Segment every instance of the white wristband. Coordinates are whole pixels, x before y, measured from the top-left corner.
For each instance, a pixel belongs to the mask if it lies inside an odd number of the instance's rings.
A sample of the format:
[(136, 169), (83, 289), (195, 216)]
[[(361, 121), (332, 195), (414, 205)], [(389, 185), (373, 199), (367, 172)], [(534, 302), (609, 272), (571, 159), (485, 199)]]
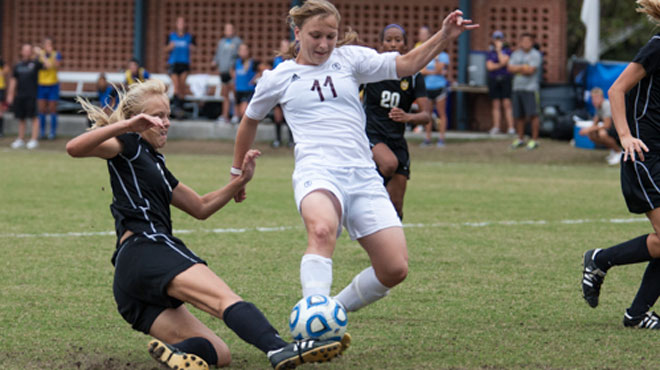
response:
[(241, 176), (242, 174), (242, 170), (238, 168), (232, 166), (230, 169), (230, 174), (232, 175)]

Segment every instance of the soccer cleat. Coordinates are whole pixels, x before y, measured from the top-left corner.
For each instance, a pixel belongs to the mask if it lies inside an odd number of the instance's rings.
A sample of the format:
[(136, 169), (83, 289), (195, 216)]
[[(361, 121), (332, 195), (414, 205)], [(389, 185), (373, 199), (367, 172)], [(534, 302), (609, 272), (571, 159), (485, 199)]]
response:
[(601, 285), (602, 285), (606, 272), (598, 268), (594, 262), (593, 257), (600, 249), (592, 249), (585, 252), (583, 260), (583, 276), (582, 283), (583, 297), (592, 308), (598, 307), (598, 303)]
[(313, 339), (306, 340), (290, 343), (279, 349), (268, 352), (268, 357), (274, 369), (278, 370), (285, 369), (293, 369), (297, 366), (304, 363), (317, 363), (329, 361), (340, 354), (342, 345), (339, 341), (327, 340), (318, 341)]
[(619, 152), (615, 152), (606, 158), (606, 160), (609, 165), (617, 165), (620, 163), (621, 153)]
[(539, 147), (537, 141), (533, 140), (531, 140), (527, 143), (526, 148), (528, 150), (533, 150)]
[(31, 139), (31, 141), (30, 139), (26, 145), (26, 148), (30, 150), (36, 149), (39, 145), (37, 140)]
[(438, 139), (436, 146), (438, 148), (443, 148), (445, 147), (445, 143), (444, 140), (440, 139)]
[(660, 317), (654, 312), (650, 311), (642, 315), (634, 317), (629, 315), (627, 311), (624, 315), (623, 324), (626, 327), (648, 329), (660, 329)]
[(205, 360), (196, 355), (185, 353), (172, 346), (165, 343), (159, 340), (155, 339), (148, 343), (148, 350), (151, 356), (158, 362), (166, 366), (170, 369), (179, 370), (208, 370), (209, 367)]
[(516, 149), (521, 147), (524, 146), (524, 141), (520, 139), (515, 139), (511, 145), (511, 149)]
[(21, 148), (25, 146), (25, 142), (21, 139), (16, 139), (16, 140), (12, 142), (11, 147), (13, 149), (17, 149)]
[(427, 148), (425, 147), (430, 147), (431, 145), (431, 144), (430, 140), (426, 140), (426, 138), (420, 145), (420, 147)]
[(350, 346), (352, 339), (351, 335), (349, 333), (345, 332), (342, 337), (340, 342), (341, 346), (339, 353), (339, 355), (342, 355), (344, 351), (346, 351)]

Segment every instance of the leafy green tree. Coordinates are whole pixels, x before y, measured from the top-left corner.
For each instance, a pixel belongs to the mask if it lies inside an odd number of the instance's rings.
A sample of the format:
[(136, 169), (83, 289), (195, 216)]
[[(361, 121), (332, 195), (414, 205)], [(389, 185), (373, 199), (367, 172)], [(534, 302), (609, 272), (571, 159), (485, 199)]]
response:
[[(609, 0), (600, 0), (600, 37), (604, 52), (600, 55), (600, 60), (608, 60), (629, 61), (635, 56), (637, 52), (658, 30), (657, 26), (647, 20), (646, 16), (636, 12), (634, 1)], [(576, 0), (567, 0), (567, 7), (568, 18), (567, 37), (568, 55), (582, 56), (584, 52), (584, 40), (586, 29), (580, 18), (582, 1)]]

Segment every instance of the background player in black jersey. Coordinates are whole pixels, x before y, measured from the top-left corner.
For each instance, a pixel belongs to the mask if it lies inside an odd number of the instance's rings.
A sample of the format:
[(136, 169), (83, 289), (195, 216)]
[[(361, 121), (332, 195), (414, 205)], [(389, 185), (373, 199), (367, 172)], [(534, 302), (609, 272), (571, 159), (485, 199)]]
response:
[[(419, 72), (414, 75), (397, 80), (388, 80), (365, 85), (365, 108), (367, 119), (366, 130), (379, 173), (384, 177), (387, 190), (399, 217), (403, 218), (403, 203), (406, 186), (410, 173), (410, 163), (407, 143), (404, 137), (406, 123), (425, 125), (432, 119), (426, 108), (429, 103), (423, 77)], [(380, 32), (381, 52), (396, 51), (402, 54), (406, 52), (407, 38), (405, 30), (397, 24), (390, 24)], [(410, 113), (411, 106), (416, 100), (421, 112), (415, 113)]]
[(340, 342), (308, 340), (296, 343), (285, 343), (256, 306), (243, 300), (180, 240), (172, 235), (170, 204), (199, 219), (206, 219), (224, 206), (252, 177), (259, 152), (252, 149), (245, 154), (240, 174), (232, 179), (226, 186), (202, 196), (176, 179), (166, 167), (164, 158), (157, 150), (165, 145), (170, 124), (170, 106), (165, 86), (159, 79), (130, 85), (127, 94), (119, 93), (119, 105), (109, 115), (101, 108), (81, 99), (81, 104), (95, 124), (94, 128), (68, 142), (67, 151), (72, 157), (99, 157), (107, 160), (113, 194), (111, 210), (115, 220), (117, 235), (117, 248), (112, 259), (115, 269), (113, 289), (119, 312), (133, 328), (155, 338), (149, 345), (149, 351), (156, 360), (174, 369), (208, 369), (208, 365), (227, 366), (231, 360), (229, 349), (219, 337), (188, 311), (184, 301), (220, 319), (242, 339), (263, 351), (276, 369), (294, 367), (303, 362), (324, 362), (337, 355), (341, 347)]
[[(660, 180), (660, 86), (653, 81), (656, 76), (660, 76), (660, 33), (652, 38), (639, 52), (614, 83), (609, 91), (613, 119), (624, 153), (621, 165), (621, 187), (629, 211), (635, 213), (645, 213), (650, 221), (654, 231), (606, 249), (593, 249), (586, 252), (583, 259), (584, 267), (582, 285), (584, 298), (591, 307), (596, 307), (599, 302), (600, 289), (608, 269), (615, 266), (649, 261), (640, 286), (631, 306), (625, 312), (623, 322), (624, 326), (651, 329), (660, 329), (660, 317), (650, 310), (660, 295), (660, 207)], [(637, 11), (646, 14), (653, 23), (660, 24), (660, 0), (637, 0)]]

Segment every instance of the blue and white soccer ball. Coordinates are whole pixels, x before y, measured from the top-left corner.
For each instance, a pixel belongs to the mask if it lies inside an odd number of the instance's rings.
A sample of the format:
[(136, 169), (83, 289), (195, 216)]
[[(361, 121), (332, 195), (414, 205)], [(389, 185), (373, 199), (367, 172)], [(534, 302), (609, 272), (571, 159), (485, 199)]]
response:
[(336, 340), (340, 340), (346, 331), (348, 321), (346, 311), (337, 301), (330, 297), (318, 294), (320, 295), (312, 295), (302, 299), (295, 305), (291, 311), (289, 319), (289, 329), (294, 340), (312, 339), (323, 340), (331, 339)]

